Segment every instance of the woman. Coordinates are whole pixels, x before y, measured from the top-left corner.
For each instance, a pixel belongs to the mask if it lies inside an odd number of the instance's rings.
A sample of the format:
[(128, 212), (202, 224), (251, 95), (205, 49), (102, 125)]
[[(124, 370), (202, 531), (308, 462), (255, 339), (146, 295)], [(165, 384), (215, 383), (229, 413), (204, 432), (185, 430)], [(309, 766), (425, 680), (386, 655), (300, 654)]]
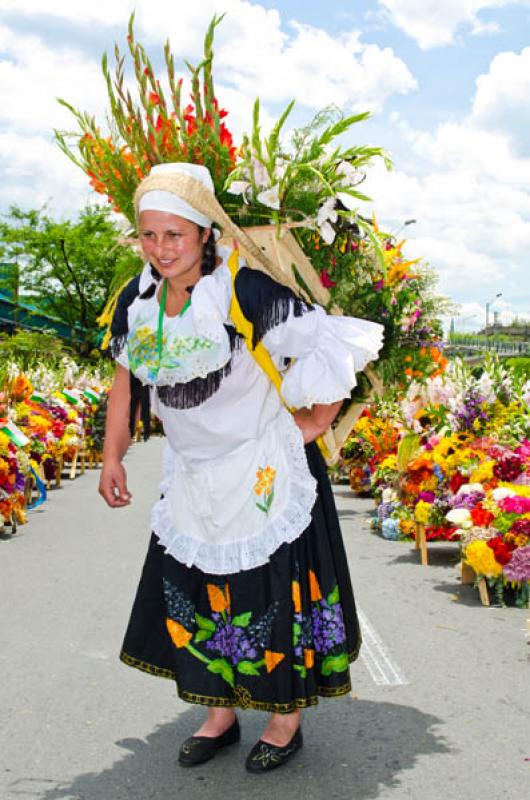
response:
[[(355, 383), (355, 373), (376, 357), (381, 346), (382, 326), (362, 320), (327, 316), (322, 309), (302, 302), (293, 291), (262, 272), (237, 265), (237, 251), (216, 251), (213, 221), (252, 248), (247, 236), (236, 228), (217, 203), (208, 169), (194, 164), (167, 164), (154, 167), (135, 195), (140, 242), (148, 262), (142, 273), (122, 291), (112, 325), (113, 350), (118, 362), (109, 405), (100, 494), (113, 509), (131, 503), (122, 460), (130, 441), (129, 415), (134, 426), (141, 395), (148, 424), (147, 394), (168, 438), (161, 498), (152, 509), (152, 537), (121, 655), (122, 661), (150, 673), (175, 679), (181, 699), (210, 707), (204, 724), (180, 747), (179, 760), (184, 767), (202, 763), (241, 737), (235, 708), (253, 708), (271, 712), (262, 736), (249, 753), (246, 768), (261, 773), (283, 765), (302, 744), (300, 709), (316, 704), (318, 696), (340, 696), (350, 691), (349, 663), (356, 658), (360, 644), (359, 629), (338, 521), (324, 464), (315, 440), (329, 427)], [(271, 380), (276, 366), (285, 370), (280, 395)], [(251, 324), (252, 338), (244, 338), (239, 320)]]

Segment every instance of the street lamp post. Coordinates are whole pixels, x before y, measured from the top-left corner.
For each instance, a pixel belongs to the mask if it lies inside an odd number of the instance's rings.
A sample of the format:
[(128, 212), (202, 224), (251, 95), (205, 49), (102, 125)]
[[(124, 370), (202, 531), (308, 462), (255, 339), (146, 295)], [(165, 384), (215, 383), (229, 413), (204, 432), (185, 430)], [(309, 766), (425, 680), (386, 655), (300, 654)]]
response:
[(408, 219), (403, 222), (395, 232), (393, 232), (393, 236), (395, 237), (406, 227), (413, 224), (416, 224), (417, 220), (415, 219)]
[(502, 296), (502, 292), (498, 292), (493, 299), (486, 303), (486, 321), (485, 328), (486, 342), (486, 346), (488, 346), (489, 328), (489, 310), (491, 306), (495, 303), (496, 299)]

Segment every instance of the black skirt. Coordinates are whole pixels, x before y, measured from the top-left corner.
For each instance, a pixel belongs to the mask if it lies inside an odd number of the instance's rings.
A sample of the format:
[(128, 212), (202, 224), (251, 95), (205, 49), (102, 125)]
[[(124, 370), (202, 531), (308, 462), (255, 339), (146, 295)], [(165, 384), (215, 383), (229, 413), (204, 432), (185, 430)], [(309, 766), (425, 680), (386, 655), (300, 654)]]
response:
[(316, 704), (319, 696), (327, 697), (344, 695), (350, 691), (349, 664), (358, 656), (361, 640), (351, 583), (337, 514), (324, 460), (315, 444), (305, 447), (309, 466), (318, 483), (318, 491), (310, 525), (294, 542), (282, 545), (264, 566), (228, 575), (207, 574), (194, 567), (187, 567), (165, 553), (156, 536), (152, 536), (120, 657), (127, 664), (152, 674), (176, 680), (178, 695), (185, 701), (212, 706), (251, 708), (283, 713)]

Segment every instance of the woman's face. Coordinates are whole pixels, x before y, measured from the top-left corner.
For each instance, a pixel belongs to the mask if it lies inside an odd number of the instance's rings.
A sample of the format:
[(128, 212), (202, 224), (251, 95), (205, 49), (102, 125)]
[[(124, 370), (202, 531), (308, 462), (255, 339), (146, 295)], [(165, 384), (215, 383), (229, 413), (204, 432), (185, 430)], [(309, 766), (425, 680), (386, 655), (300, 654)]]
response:
[(210, 229), (204, 230), (191, 221), (170, 213), (152, 210), (146, 210), (140, 213), (139, 222), (140, 241), (146, 258), (158, 271), (162, 277), (169, 279), (176, 279), (183, 278), (185, 282), (192, 284), (198, 280), (201, 274), (201, 265), (204, 245), (210, 235)]

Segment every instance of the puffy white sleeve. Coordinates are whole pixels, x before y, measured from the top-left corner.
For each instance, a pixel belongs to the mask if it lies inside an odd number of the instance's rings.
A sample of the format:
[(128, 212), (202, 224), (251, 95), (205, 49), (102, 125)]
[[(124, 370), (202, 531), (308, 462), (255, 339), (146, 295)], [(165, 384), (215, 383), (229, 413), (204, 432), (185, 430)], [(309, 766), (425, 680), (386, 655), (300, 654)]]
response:
[(292, 309), (285, 320), (269, 329), (262, 338), (263, 344), (272, 355), (293, 359), (283, 379), (282, 396), (288, 406), (295, 408), (310, 407), (314, 404), (329, 404), (348, 397), (357, 383), (356, 374), (370, 362), (376, 360), (383, 343), (384, 328), (380, 324), (358, 318), (329, 315), (318, 305), (311, 310), (297, 316)]

